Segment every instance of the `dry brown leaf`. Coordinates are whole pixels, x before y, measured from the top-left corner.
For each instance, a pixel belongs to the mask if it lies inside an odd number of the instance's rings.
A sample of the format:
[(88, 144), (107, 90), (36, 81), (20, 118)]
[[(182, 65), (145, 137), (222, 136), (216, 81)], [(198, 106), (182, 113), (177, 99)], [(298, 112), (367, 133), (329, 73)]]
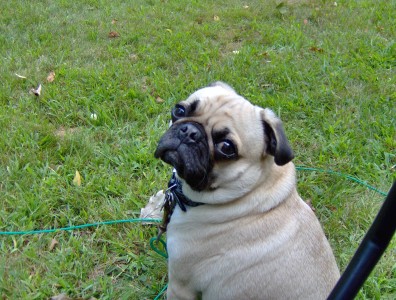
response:
[(74, 177), (73, 182), (76, 186), (81, 186), (81, 176), (78, 170), (77, 169)]
[(53, 71), (51, 71), (47, 77), (46, 81), (50, 83), (53, 82), (55, 79), (55, 72)]
[(195, 20), (198, 24), (202, 24), (204, 20), (205, 19), (201, 16), (197, 17)]
[(262, 88), (267, 88), (265, 89), (274, 88), (274, 84), (268, 83), (264, 83), (260, 85)]
[(318, 52), (321, 53), (325, 51), (321, 48), (314, 46), (312, 47), (310, 47), (309, 50), (314, 52)]
[(72, 298), (68, 297), (68, 295), (63, 293), (58, 295), (57, 295), (50, 298), (50, 300), (72, 300)]
[(53, 251), (55, 248), (59, 243), (56, 239), (52, 239), (52, 240), (49, 246), (49, 251)]
[(120, 36), (120, 34), (119, 33), (115, 31), (111, 31), (110, 33), (109, 31), (108, 37), (111, 38), (116, 38)]
[(36, 89), (33, 88), (29, 91), (32, 93), (36, 96), (40, 96), (41, 92), (41, 85), (40, 83)]
[(137, 61), (138, 59), (138, 55), (134, 53), (132, 53), (129, 55), (129, 59), (133, 61)]
[(158, 95), (156, 98), (156, 102), (159, 103), (163, 103), (164, 101), (165, 100), (160, 97)]
[(63, 138), (68, 134), (70, 134), (77, 133), (80, 129), (76, 127), (70, 128), (66, 128), (62, 126), (61, 127), (60, 127), (54, 132), (55, 136), (60, 137), (58, 138)]
[(335, 206), (331, 206), (328, 208), (332, 211), (336, 211), (337, 209), (337, 207)]
[(270, 56), (268, 52), (262, 52), (260, 53), (259, 54), (259, 55), (265, 58), (269, 58)]

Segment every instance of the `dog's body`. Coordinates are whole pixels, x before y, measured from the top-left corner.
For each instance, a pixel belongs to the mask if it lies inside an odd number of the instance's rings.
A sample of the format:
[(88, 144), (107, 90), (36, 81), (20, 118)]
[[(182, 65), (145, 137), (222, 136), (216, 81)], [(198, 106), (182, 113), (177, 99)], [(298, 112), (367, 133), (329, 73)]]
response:
[(201, 295), (204, 299), (325, 299), (333, 288), (339, 276), (339, 272), (333, 254), (320, 225), (312, 210), (299, 196), (296, 190), (295, 168), (291, 161), (293, 154), (283, 131), (282, 123), (270, 110), (257, 107), (238, 95), (228, 85), (217, 83), (212, 86), (199, 90), (177, 106), (172, 115), (174, 124), (162, 138), (157, 148), (156, 155), (176, 168), (178, 176), (182, 182), (184, 195), (200, 206), (188, 207), (186, 212), (176, 205), (167, 230), (167, 243), (169, 258), (169, 276), (168, 299), (195, 299)]

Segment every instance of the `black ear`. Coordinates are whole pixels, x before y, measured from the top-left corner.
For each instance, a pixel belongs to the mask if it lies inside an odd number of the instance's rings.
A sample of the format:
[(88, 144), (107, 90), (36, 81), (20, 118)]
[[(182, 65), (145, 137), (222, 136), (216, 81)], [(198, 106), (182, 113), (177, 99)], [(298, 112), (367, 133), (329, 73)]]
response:
[(282, 123), (280, 119), (276, 117), (272, 111), (268, 109), (264, 109), (262, 112), (262, 119), (264, 130), (264, 134), (266, 149), (266, 153), (274, 156), (274, 160), (277, 165), (281, 166), (286, 164), (291, 161), (294, 157), (294, 155), (284, 131)]

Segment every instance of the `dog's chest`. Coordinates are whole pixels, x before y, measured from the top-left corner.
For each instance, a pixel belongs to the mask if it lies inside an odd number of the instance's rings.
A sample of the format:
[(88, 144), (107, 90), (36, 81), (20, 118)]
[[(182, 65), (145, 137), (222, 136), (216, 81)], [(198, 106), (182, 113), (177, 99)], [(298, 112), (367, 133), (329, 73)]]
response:
[[(248, 217), (242, 220), (216, 224), (201, 222), (193, 222), (195, 215), (193, 214), (188, 218), (189, 210), (182, 215), (176, 212), (169, 225), (167, 236), (167, 245), (169, 256), (169, 268), (173, 275), (184, 281), (191, 283), (198, 289), (203, 289), (207, 286), (211, 285), (214, 278), (221, 278), (226, 281), (231, 280), (236, 274), (240, 274), (248, 269), (251, 273), (255, 269), (248, 266), (258, 266), (264, 261), (271, 261), (281, 249), (285, 236), (267, 233), (259, 217)], [(289, 235), (298, 229), (290, 223), (290, 228), (284, 228)]]

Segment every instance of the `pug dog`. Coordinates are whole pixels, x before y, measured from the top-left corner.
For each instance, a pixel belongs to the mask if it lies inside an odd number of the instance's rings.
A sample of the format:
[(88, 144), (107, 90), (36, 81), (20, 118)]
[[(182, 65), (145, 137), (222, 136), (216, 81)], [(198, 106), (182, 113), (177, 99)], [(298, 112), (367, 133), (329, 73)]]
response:
[(217, 82), (207, 87), (200, 89), (174, 107), (171, 114), (173, 123), (158, 143), (155, 156), (174, 167), (183, 195), (174, 207), (167, 229), (167, 240), (169, 283), (167, 293), (168, 299), (311, 299), (315, 300), (326, 299), (340, 276), (333, 253), (319, 222), (312, 210), (301, 198), (296, 189), (295, 167), (291, 161), (294, 157), (281, 121), (270, 109), (254, 106), (225, 83)]

